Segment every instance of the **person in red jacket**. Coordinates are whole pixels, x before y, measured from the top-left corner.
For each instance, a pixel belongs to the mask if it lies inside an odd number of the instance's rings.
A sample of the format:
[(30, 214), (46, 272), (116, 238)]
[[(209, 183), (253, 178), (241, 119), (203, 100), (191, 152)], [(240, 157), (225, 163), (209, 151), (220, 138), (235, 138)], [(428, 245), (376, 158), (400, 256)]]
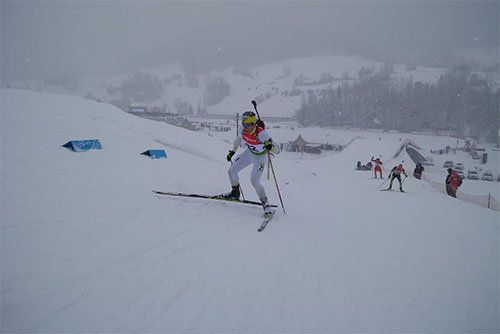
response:
[(371, 160), (375, 165), (374, 169), (375, 177), (376, 179), (377, 177), (377, 172), (381, 173), (380, 174), (380, 178), (383, 179), (382, 173), (382, 169), (381, 167), (383, 164), (380, 158), (374, 159), (373, 155), (371, 159)]
[(458, 187), (462, 184), (462, 180), (455, 170), (451, 168), (449, 168), (445, 183), (446, 183), (446, 191), (449, 196), (456, 198), (456, 194)]

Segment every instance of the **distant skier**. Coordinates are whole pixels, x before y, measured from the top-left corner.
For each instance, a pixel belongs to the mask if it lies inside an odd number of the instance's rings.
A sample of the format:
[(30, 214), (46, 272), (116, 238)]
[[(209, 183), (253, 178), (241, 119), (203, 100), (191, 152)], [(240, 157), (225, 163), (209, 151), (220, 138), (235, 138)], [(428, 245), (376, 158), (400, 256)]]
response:
[(418, 179), (421, 179), (422, 175), (422, 173), (424, 170), (424, 168), (420, 162), (418, 163), (417, 163), (413, 173), (413, 176)]
[(383, 164), (380, 158), (374, 159), (373, 155), (371, 158), (371, 161), (376, 164), (375, 165), (374, 170), (375, 178), (377, 178), (377, 172), (381, 173), (380, 174), (380, 178), (383, 179), (382, 172), (382, 166)]
[(222, 195), (222, 197), (240, 199), (239, 178), (238, 173), (251, 164), (253, 164), (251, 175), (251, 182), (263, 206), (265, 214), (269, 214), (272, 210), (267, 198), (265, 190), (260, 181), (262, 174), (264, 170), (267, 157), (266, 153), (272, 151), (279, 154), (279, 148), (273, 145), (273, 141), (269, 134), (264, 128), (263, 121), (257, 120), (255, 112), (247, 111), (242, 114), (242, 127), (238, 135), (234, 141), (233, 149), (228, 152), (226, 159), (230, 162), (241, 142), (244, 141), (246, 145), (246, 149), (233, 160), (231, 166), (228, 171), (230, 181), (232, 188), (231, 192)]
[[(390, 178), (390, 184), (388, 190), (392, 189), (393, 180), (397, 178), (399, 182), (399, 188), (401, 192), (403, 192), (402, 185), (401, 174), (404, 174), (406, 178), (407, 176), (402, 164), (398, 164), (400, 165), (394, 167), (389, 174), (388, 178)], [(391, 176), (392, 174), (392, 178)]]
[(451, 169), (453, 168), (448, 168), (448, 174), (445, 181), (446, 185), (446, 191), (449, 196), (456, 198), (456, 194), (458, 187), (462, 185), (462, 180), (455, 170)]

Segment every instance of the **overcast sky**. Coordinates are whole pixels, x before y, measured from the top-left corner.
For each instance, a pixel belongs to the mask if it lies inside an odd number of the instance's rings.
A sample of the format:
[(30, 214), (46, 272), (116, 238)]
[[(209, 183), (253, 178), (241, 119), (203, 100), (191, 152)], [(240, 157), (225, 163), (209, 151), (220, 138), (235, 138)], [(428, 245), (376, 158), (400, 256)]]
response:
[(255, 62), (297, 54), (302, 55), (310, 51), (330, 52), (346, 50), (347, 44), (354, 50), (380, 49), (379, 55), (414, 52), (428, 54), (441, 48), (451, 50), (459, 46), (466, 48), (481, 46), (498, 48), (499, 36), (499, 1), (355, 1), (351, 2), (331, 1), (84, 1), (1, 1), (1, 81), (62, 76), (103, 75), (135, 70), (181, 57), (192, 57), (192, 62), (202, 62), (204, 58), (213, 60), (203, 66), (211, 66), (216, 58), (220, 59), (217, 65), (236, 63), (235, 59), (250, 58)]

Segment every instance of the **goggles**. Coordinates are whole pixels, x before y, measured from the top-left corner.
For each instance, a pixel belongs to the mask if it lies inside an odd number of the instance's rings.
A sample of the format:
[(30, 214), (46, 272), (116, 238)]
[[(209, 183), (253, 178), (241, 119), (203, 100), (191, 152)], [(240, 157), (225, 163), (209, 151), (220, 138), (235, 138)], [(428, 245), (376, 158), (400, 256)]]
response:
[(255, 124), (256, 123), (242, 123), (242, 126), (245, 128), (247, 128)]

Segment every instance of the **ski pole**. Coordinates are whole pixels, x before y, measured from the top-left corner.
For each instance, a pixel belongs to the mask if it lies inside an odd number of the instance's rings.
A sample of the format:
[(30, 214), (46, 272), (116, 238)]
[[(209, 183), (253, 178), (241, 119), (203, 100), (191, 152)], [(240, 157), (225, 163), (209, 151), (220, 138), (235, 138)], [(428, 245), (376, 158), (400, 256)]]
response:
[(384, 182), (377, 187), (378, 188), (379, 188), (383, 185), (388, 181), (390, 177), (388, 177)]
[(270, 172), (270, 168), (269, 155), (268, 157), (267, 172), (267, 180), (269, 180)]
[[(269, 167), (270, 165), (273, 176), (277, 190), (278, 194), (281, 204), (284, 213), (286, 216), (286, 213), (282, 199), (278, 185), (274, 169), (271, 159), (270, 152), (268, 151), (268, 165)], [(259, 115), (257, 107), (257, 104), (255, 100), (252, 100), (251, 102), (254, 107), (255, 110), (258, 118), (261, 121), (260, 115)]]
[(278, 194), (281, 204), (284, 214), (286, 215), (285, 209), (284, 206), (280, 192), (277, 181), (275, 173), (271, 160), (270, 154), (268, 151), (269, 166), (270, 164), (273, 176), (276, 186)]

